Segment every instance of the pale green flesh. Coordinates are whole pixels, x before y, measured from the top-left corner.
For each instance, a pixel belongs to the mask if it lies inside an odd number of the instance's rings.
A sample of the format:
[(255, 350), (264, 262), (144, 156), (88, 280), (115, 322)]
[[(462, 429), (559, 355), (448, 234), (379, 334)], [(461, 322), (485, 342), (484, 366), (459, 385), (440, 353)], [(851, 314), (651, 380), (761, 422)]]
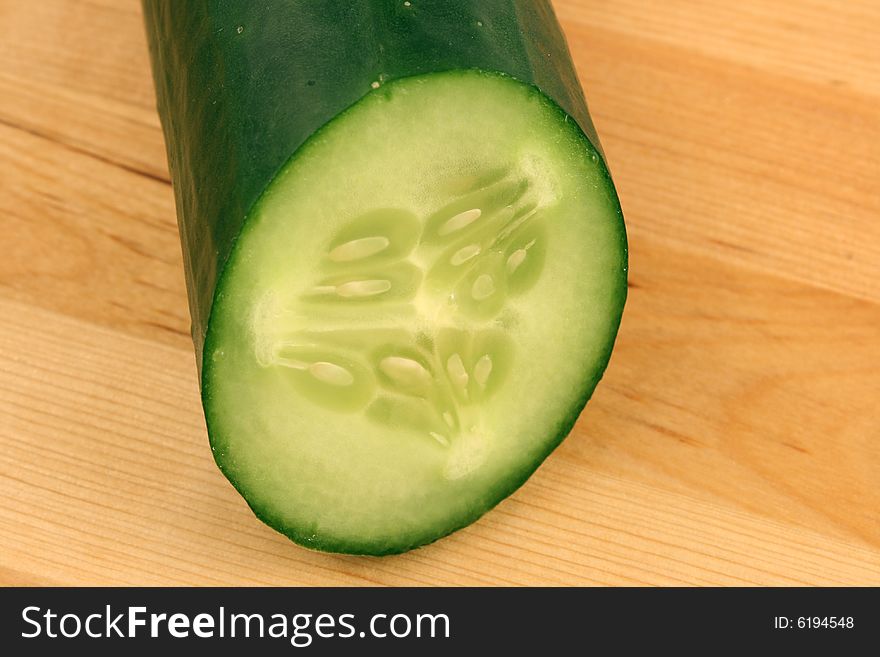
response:
[(478, 517), (521, 482), (559, 440), (602, 373), (619, 320), (626, 258), (618, 205), (600, 160), (578, 130), (537, 91), (508, 79), (464, 71), (399, 81), (373, 92), (314, 136), (278, 175), (249, 218), (224, 275), (214, 307), (203, 372), (206, 412), (218, 464), (264, 520), (304, 544), (331, 550), (372, 553), (397, 552), (430, 541)]

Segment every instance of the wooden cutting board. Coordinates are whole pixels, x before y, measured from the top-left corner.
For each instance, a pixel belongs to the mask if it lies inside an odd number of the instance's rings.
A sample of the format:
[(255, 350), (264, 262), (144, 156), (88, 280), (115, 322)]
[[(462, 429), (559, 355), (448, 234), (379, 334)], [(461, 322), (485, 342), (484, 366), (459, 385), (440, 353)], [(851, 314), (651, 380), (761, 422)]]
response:
[(880, 584), (880, 45), (880, 5), (870, 0), (699, 0), (557, 0), (556, 4), (618, 185), (631, 239), (631, 293), (611, 366), (571, 436), (524, 487), (474, 526), (405, 556), (378, 559), (323, 555), (301, 549), (258, 522), (213, 464), (200, 409), (174, 210), (138, 4), (130, 0), (0, 0), (0, 431), (0, 584)]

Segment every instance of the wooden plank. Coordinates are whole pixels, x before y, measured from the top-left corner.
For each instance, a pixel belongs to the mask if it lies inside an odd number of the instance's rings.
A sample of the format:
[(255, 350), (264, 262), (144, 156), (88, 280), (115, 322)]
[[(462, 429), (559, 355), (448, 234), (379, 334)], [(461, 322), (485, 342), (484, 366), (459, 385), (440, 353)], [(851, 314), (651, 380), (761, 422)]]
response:
[(868, 299), (880, 300), (880, 198), (875, 191), (880, 185), (880, 101), (842, 89), (830, 89), (769, 74), (738, 63), (696, 57), (691, 49), (631, 38), (599, 28), (573, 26), (567, 33), (617, 183), (629, 231), (747, 266)]
[(20, 78), (29, 80), (46, 88), (74, 89), (82, 93), (150, 109), (154, 107), (154, 96), (149, 76), (149, 62), (138, 0), (45, 0), (25, 4), (11, 0), (4, 0), (0, 5), (0, 19), (4, 26), (4, 38), (0, 43), (0, 51), (8, 65), (7, 69)]
[[(880, 211), (880, 116), (874, 99), (844, 87), (831, 91), (814, 80), (789, 79), (739, 63), (729, 52), (726, 59), (695, 57), (687, 39), (671, 44), (645, 29), (638, 33), (610, 31), (592, 13), (596, 4), (563, 2), (558, 5), (618, 182), (631, 232), (865, 298), (880, 299), (880, 224), (873, 220)], [(85, 233), (78, 239), (90, 241), (88, 215), (112, 212), (115, 238), (138, 244), (143, 230), (117, 209), (133, 207), (156, 223), (174, 227), (170, 192), (108, 168), (113, 165), (160, 180), (168, 179), (161, 136), (155, 112), (141, 23), (135, 3), (72, 3), (53, 0), (22, 12), (16, 3), (0, 3), (0, 14), (15, 26), (0, 48), (17, 65), (0, 75), (0, 121), (34, 138), (6, 133), (1, 186), (15, 189), (34, 166), (42, 169), (44, 197), (30, 195), (37, 214), (66, 214), (64, 222)], [(130, 303), (121, 289), (104, 292), (109, 279), (96, 289), (91, 278), (73, 278), (57, 296), (16, 267), (1, 273), (0, 284), (13, 280), (19, 297), (55, 309), (68, 309), (75, 294), (87, 305), (91, 319), (146, 335), (188, 331), (186, 313), (178, 302), (171, 316), (158, 317), (153, 307)], [(54, 222), (30, 222), (29, 238), (15, 243), (21, 260), (39, 259), (57, 226)], [(128, 47), (126, 62), (109, 64), (104, 50), (93, 46), (89, 31), (77, 26), (114, 24), (111, 52)], [(163, 272), (158, 295), (182, 290), (178, 248), (166, 239), (156, 256), (179, 267), (175, 273)], [(90, 186), (84, 200), (81, 185), (85, 177), (104, 177), (116, 192), (109, 209), (90, 207), (106, 200)], [(51, 203), (44, 195), (50, 187), (58, 198), (81, 197), (85, 221), (63, 202)], [(671, 24), (665, 32), (675, 34), (676, 18), (693, 22), (693, 16), (680, 12), (653, 12)], [(97, 261), (111, 261), (118, 245), (91, 245)], [(134, 207), (127, 191), (161, 201)], [(138, 289), (129, 277), (112, 278), (127, 289)], [(82, 86), (79, 68), (97, 72)], [(635, 10), (623, 3), (621, 16)], [(86, 161), (90, 155), (108, 166)]]
[(825, 0), (771, 3), (671, 2), (558, 0), (556, 4), (620, 189), (631, 238), (633, 287), (610, 371), (570, 437), (525, 487), (474, 526), (417, 552), (385, 560), (334, 556), (305, 552), (259, 523), (211, 462), (198, 399), (174, 211), (137, 2), (49, 0), (35, 4), (0, 0), (0, 56), (7, 64), (0, 77), (0, 372), (0, 584), (880, 584), (880, 443), (879, 438), (880, 342), (880, 70), (875, 67), (880, 8), (865, 0), (842, 5)]
[(583, 416), (584, 439), (566, 443), (585, 461), (609, 474), (666, 488), (780, 521), (819, 529), (825, 534), (880, 545), (880, 494), (875, 483), (880, 480), (879, 406), (880, 382), (880, 305), (756, 273), (704, 256), (665, 248), (636, 238), (629, 299), (609, 371)]
[(171, 344), (190, 345), (189, 321), (179, 241), (170, 186), (38, 135), (0, 124), (0, 213), (3, 223), (0, 246), (6, 257), (0, 259), (0, 288), (11, 297)]
[(568, 29), (574, 24), (612, 31), (621, 37), (632, 37), (688, 50), (697, 58), (722, 59), (764, 72), (816, 83), (825, 86), (829, 94), (843, 87), (876, 96), (880, 95), (880, 71), (876, 65), (878, 50), (876, 35), (880, 29), (880, 5), (864, 0), (841, 3), (833, 0), (794, 0), (770, 2), (763, 0), (743, 0), (733, 3), (723, 0), (665, 0), (661, 6), (651, 0), (617, 0), (613, 3), (578, 0), (553, 0), (558, 16)]
[[(751, 486), (762, 474), (763, 452), (749, 458), (749, 446), (735, 446), (733, 464), (701, 434), (705, 449), (669, 440), (669, 412), (647, 424), (638, 416), (621, 427), (605, 420), (616, 415), (626, 422), (640, 391), (618, 395), (614, 372), (627, 373), (623, 367), (612, 368), (605, 390), (563, 447), (522, 490), (472, 528), (432, 546), (398, 558), (366, 559), (322, 555), (299, 549), (256, 521), (211, 462), (198, 403), (191, 352), (137, 339), (3, 299), (0, 304), (0, 486), (5, 501), (0, 507), (0, 567), (16, 568), (69, 583), (170, 583), (603, 584), (815, 584), (880, 582), (880, 551), (860, 540), (841, 540), (836, 518), (810, 517), (809, 529), (787, 521), (790, 511), (778, 509), (779, 520), (767, 520), (781, 498), (797, 511), (802, 504), (794, 482), (768, 498), (773, 486)], [(752, 511), (738, 511), (717, 484), (706, 502), (697, 482), (683, 478), (684, 486), (667, 486), (692, 467), (723, 481), (725, 473), (719, 466), (747, 471), (731, 483)], [(862, 470), (866, 480), (876, 476), (876, 449), (865, 440), (858, 458), (873, 463)], [(658, 484), (640, 483), (630, 470), (659, 471)], [(655, 340), (674, 345), (681, 343), (662, 335)]]
[(82, 152), (158, 179), (169, 180), (153, 89), (142, 19), (138, 1), (74, 2), (67, 0), (45, 0), (25, 6), (16, 2), (0, 2), (0, 19), (7, 28), (0, 44), (0, 59), (9, 64), (0, 73), (0, 121)]

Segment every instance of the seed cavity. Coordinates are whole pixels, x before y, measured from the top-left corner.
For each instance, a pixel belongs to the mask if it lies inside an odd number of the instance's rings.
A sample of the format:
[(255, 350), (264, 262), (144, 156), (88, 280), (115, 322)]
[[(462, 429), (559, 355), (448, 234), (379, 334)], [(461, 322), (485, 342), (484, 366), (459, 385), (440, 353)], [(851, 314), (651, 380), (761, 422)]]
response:
[(459, 266), (477, 256), (481, 251), (479, 244), (471, 244), (460, 249), (450, 257), (450, 264), (454, 266)]
[(493, 365), (491, 357), (487, 354), (481, 357), (477, 362), (474, 367), (473, 375), (476, 382), (481, 388), (485, 388), (492, 371)]
[(320, 361), (312, 364), (308, 367), (309, 373), (317, 380), (327, 384), (341, 387), (350, 386), (354, 383), (354, 376), (345, 368), (330, 362)]
[(334, 290), (337, 295), (344, 298), (359, 298), (373, 296), (384, 293), (391, 289), (391, 281), (380, 279), (378, 280), (365, 280), (351, 281), (334, 287)]
[(349, 219), (321, 249), (318, 277), (307, 283), (300, 299), (311, 305), (286, 311), (284, 326), (275, 331), (274, 314), (264, 322), (274, 328), (260, 363), (288, 368), (284, 375), (291, 388), (315, 403), (338, 412), (361, 412), (372, 422), (435, 442), (448, 450), (443, 475), (454, 480), (477, 470), (485, 456), (486, 429), (473, 403), (496, 393), (511, 370), (513, 347), (501, 328), (516, 321), (516, 309), (505, 309), (505, 300), (522, 292), (537, 279), (546, 256), (545, 229), (526, 182), (511, 179), (512, 173), (503, 170), (469, 178), (449, 204), (421, 217), (412, 212), (384, 206)]
[(443, 236), (459, 231), (477, 220), (481, 216), (482, 212), (479, 208), (474, 208), (455, 215), (440, 226), (438, 230), (438, 235)]
[(387, 249), (390, 245), (390, 240), (384, 236), (371, 236), (350, 241), (340, 245), (331, 250), (328, 256), (331, 261), (336, 262), (348, 262), (363, 259), (377, 254)]
[(469, 376), (465, 368), (461, 356), (457, 353), (454, 354), (448, 358), (446, 368), (450, 379), (456, 387), (464, 391), (466, 390), (469, 380)]
[(473, 283), (471, 291), (472, 296), (476, 301), (480, 301), (486, 299), (494, 294), (495, 290), (495, 286), (493, 278), (487, 274), (482, 274)]
[(403, 386), (424, 386), (431, 383), (432, 379), (430, 374), (423, 365), (413, 359), (396, 356), (389, 356), (382, 359), (379, 364), (380, 370), (393, 381)]

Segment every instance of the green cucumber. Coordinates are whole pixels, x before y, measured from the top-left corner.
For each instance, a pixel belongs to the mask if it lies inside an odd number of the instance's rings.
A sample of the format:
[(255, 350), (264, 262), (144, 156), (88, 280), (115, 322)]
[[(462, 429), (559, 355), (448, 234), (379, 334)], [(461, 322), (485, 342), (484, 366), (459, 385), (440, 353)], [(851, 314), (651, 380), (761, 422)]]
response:
[(520, 486), (568, 433), (607, 366), (626, 296), (626, 238), (620, 207), (565, 44), (549, 2), (531, 0), (289, 1), (259, 2), (144, 0), (146, 27), (176, 200), (204, 408), (215, 461), (260, 519), (302, 545), (320, 550), (366, 554), (398, 553), (432, 541), (472, 522)]

